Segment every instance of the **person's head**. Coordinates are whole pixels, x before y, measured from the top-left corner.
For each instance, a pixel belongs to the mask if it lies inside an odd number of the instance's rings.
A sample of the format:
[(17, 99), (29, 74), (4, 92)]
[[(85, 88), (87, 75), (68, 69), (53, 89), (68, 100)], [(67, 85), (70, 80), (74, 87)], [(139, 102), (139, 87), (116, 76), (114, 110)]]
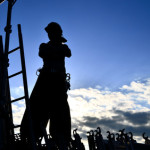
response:
[(59, 24), (55, 22), (50, 22), (52, 23), (49, 23), (45, 29), (45, 30), (48, 34), (49, 39), (52, 41), (63, 42), (63, 43), (68, 41), (62, 36), (62, 34), (63, 32), (60, 25)]

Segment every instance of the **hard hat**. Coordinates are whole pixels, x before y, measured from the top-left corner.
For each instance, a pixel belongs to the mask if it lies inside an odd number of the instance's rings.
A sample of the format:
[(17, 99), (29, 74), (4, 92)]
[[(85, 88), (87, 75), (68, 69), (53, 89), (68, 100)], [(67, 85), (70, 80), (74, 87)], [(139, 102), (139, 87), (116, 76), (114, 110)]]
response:
[(52, 22), (48, 24), (45, 28), (45, 30), (48, 34), (53, 35), (58, 35), (56, 36), (60, 37), (61, 41), (63, 42), (67, 42), (67, 41), (62, 35), (63, 32), (60, 25), (59, 24), (55, 22)]

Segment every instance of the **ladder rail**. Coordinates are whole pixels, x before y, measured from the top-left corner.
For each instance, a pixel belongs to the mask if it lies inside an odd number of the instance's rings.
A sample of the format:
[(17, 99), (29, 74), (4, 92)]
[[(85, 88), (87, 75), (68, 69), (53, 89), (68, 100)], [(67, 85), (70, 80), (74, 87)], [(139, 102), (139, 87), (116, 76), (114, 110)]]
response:
[(22, 68), (23, 82), (24, 88), (25, 100), (27, 113), (29, 121), (29, 125), (30, 129), (29, 128), (30, 132), (31, 140), (33, 150), (36, 150), (36, 146), (35, 137), (33, 131), (33, 126), (31, 117), (31, 113), (30, 104), (28, 90), (27, 78), (26, 71), (25, 61), (24, 52), (23, 41), (21, 29), (21, 25), (19, 23), (18, 25), (18, 30), (19, 42), (20, 48), (21, 64)]
[(20, 52), (21, 59), (22, 73), (23, 77), (24, 91), (26, 102), (28, 108), (29, 106), (28, 107), (29, 104), (29, 98), (28, 89), (27, 78), (26, 71), (25, 67), (26, 69), (25, 62), (24, 51), (23, 42), (21, 29), (21, 25), (19, 23), (18, 26), (18, 34), (19, 38)]

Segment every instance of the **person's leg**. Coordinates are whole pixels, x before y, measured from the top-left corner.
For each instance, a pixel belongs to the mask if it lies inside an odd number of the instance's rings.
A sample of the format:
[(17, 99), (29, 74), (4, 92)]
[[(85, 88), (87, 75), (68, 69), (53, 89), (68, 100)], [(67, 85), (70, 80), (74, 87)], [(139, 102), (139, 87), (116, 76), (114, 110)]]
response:
[[(60, 149), (65, 150), (69, 143), (71, 139), (71, 122), (70, 111), (69, 106), (67, 101), (63, 101), (63, 99), (61, 99), (61, 102), (57, 104), (57, 105), (53, 111), (52, 113), (51, 111), (50, 120), (50, 133), (52, 137)], [(63, 98), (63, 96), (60, 97)], [(66, 98), (65, 96), (64, 98)]]

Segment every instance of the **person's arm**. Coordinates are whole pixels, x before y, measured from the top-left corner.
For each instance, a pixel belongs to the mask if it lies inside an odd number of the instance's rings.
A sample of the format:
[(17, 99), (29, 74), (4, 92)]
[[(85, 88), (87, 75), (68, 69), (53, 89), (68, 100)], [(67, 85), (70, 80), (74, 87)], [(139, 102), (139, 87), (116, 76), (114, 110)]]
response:
[(65, 57), (71, 57), (71, 51), (66, 44), (56, 47), (49, 47), (51, 46), (44, 43), (42, 43), (39, 48), (39, 55), (41, 58), (45, 58), (50, 56), (53, 57), (51, 56), (56, 57), (62, 56)]
[(66, 44), (62, 45), (64, 46), (64, 53), (65, 57), (71, 57), (72, 53), (71, 55), (71, 50), (69, 48)]
[(42, 43), (39, 48), (39, 55), (42, 59), (45, 55), (46, 57), (47, 49), (47, 44), (43, 43)]
[(52, 47), (46, 43), (42, 43), (39, 48), (39, 56), (42, 58), (47, 58), (51, 56), (52, 57), (56, 57), (60, 54), (59, 53), (56, 48)]

